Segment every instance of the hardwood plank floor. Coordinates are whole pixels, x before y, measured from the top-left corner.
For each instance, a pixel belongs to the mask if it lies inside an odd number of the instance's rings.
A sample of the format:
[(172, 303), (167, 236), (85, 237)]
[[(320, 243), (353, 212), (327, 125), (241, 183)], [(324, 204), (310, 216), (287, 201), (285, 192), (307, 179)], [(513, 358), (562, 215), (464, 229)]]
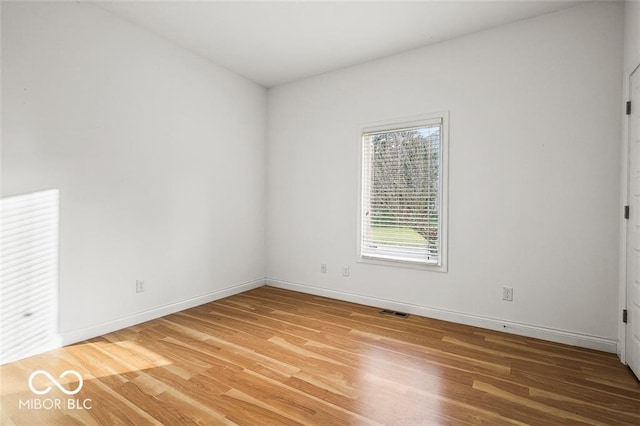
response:
[[(386, 425), (443, 424), (532, 425), (584, 424), (595, 425), (640, 425), (640, 384), (614, 355), (415, 316), (400, 318), (379, 314), (380, 309), (273, 288), (267, 286), (0, 367), (1, 391), (0, 424), (7, 425), (229, 424)], [(29, 388), (29, 377), (35, 370), (46, 370), (70, 392), (78, 388), (79, 382), (71, 373), (59, 379), (64, 370), (75, 370), (85, 379), (79, 393), (68, 396), (41, 372), (33, 377), (32, 387), (39, 392), (52, 387), (48, 394), (36, 395)]]

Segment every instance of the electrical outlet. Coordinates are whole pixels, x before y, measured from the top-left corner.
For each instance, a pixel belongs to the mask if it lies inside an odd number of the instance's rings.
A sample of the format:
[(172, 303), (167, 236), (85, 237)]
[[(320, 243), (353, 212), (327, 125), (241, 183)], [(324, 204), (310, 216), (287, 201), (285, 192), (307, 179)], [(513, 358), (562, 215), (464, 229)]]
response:
[(511, 287), (502, 286), (502, 300), (509, 301), (513, 301), (513, 288)]
[(320, 268), (321, 273), (327, 273), (327, 265), (323, 263)]
[(344, 266), (343, 269), (343, 276), (348, 277), (350, 272), (348, 266)]
[(136, 292), (139, 293), (144, 292), (145, 290), (145, 282), (142, 280), (136, 280)]

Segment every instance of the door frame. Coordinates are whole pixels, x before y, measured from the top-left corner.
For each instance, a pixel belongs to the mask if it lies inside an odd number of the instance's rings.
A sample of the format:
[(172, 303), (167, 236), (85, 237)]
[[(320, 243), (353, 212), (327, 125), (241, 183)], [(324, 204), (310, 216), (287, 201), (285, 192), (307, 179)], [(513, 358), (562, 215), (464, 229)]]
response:
[[(630, 153), (630, 116), (625, 114), (624, 110), (626, 103), (631, 97), (631, 77), (636, 72), (640, 73), (640, 62), (638, 62), (625, 73), (623, 93), (623, 115), (624, 117), (622, 125), (622, 157), (621, 190), (622, 205), (620, 211), (621, 224), (620, 227), (620, 252), (618, 304), (618, 337), (617, 354), (622, 363), (626, 365), (626, 325), (622, 320), (622, 312), (627, 306), (627, 267), (628, 263), (627, 240), (628, 220), (623, 218), (622, 211), (622, 206), (629, 205)], [(635, 100), (636, 103), (640, 104), (640, 100)]]

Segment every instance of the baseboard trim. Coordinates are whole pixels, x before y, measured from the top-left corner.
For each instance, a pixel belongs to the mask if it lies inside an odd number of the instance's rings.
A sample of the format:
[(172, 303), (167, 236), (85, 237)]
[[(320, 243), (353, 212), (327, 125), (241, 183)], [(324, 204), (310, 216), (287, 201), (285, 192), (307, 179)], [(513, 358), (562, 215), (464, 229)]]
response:
[(198, 296), (172, 303), (160, 306), (121, 318), (80, 329), (67, 331), (60, 334), (61, 345), (64, 346), (76, 343), (151, 320), (177, 312), (197, 306), (263, 286), (265, 283), (265, 278), (261, 278), (255, 280), (235, 285)]
[(265, 284), (274, 287), (296, 291), (371, 306), (399, 311), (431, 318), (457, 323), (534, 338), (612, 353), (616, 354), (617, 346), (617, 340), (566, 331), (507, 321), (435, 308), (405, 303), (387, 299), (328, 289), (311, 285), (267, 278)]

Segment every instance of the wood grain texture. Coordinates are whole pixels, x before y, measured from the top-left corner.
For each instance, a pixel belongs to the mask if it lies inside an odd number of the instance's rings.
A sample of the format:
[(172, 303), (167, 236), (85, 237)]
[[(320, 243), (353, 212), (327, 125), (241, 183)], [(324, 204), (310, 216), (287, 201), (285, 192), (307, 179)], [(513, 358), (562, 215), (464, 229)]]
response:
[[(307, 425), (404, 425), (425, 424), (547, 425), (568, 424), (607, 425), (640, 425), (640, 383), (614, 355), (420, 317), (399, 318), (379, 314), (379, 309), (265, 286), (260, 288), (0, 367), (2, 383), (0, 423), (8, 425), (58, 424), (63, 425), (174, 424)], [(35, 396), (28, 387), (29, 374), (42, 368), (56, 377), (69, 368), (80, 372), (85, 382), (79, 394), (68, 397), (41, 376), (33, 380), (38, 390), (52, 385), (51, 393)], [(23, 402), (35, 399), (61, 400), (61, 409), (28, 409)], [(67, 400), (90, 401), (90, 409), (69, 409)], [(69, 390), (78, 387), (71, 375), (60, 380)]]

